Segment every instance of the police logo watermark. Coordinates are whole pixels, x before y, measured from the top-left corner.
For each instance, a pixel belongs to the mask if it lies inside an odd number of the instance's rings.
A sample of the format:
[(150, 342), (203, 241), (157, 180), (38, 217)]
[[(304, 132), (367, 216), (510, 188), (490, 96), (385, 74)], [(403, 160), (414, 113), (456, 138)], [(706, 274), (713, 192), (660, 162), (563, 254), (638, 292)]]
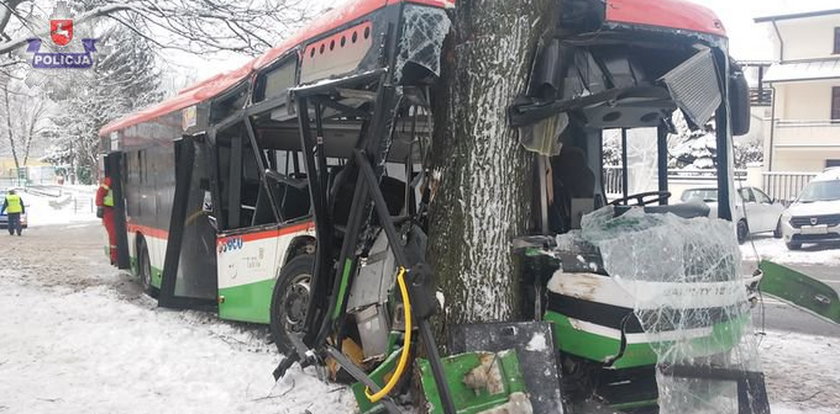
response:
[(31, 55), (30, 65), (36, 69), (87, 69), (92, 67), (95, 62), (94, 56), (97, 51), (96, 46), (97, 39), (91, 38), (81, 38), (76, 40), (74, 34), (74, 23), (70, 10), (64, 2), (59, 2), (49, 21), (50, 36), (48, 40), (37, 38), (27, 39), (28, 45), (26, 53)]

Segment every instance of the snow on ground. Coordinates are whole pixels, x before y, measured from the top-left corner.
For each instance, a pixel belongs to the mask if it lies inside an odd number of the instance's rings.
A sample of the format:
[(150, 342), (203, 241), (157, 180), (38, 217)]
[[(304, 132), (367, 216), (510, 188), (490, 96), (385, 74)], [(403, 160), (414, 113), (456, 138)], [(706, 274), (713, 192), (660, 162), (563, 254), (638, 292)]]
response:
[(94, 196), (96, 189), (89, 186), (77, 186), (69, 190), (64, 191), (60, 197), (51, 197), (33, 193), (23, 192), (22, 197), (27, 207), (27, 218), (29, 226), (33, 227), (57, 224), (64, 224), (74, 222), (86, 222), (100, 220), (95, 216)]
[(768, 331), (760, 344), (759, 349), (768, 392), (774, 414), (803, 412), (819, 414), (837, 413), (840, 409), (840, 389), (836, 388), (840, 381), (840, 338), (835, 337), (806, 335), (777, 331)]
[(770, 236), (759, 236), (753, 236), (752, 241), (748, 241), (741, 246), (742, 255), (744, 260), (749, 260), (754, 261), (756, 256), (755, 252), (756, 250), (762, 259), (768, 259), (783, 264), (819, 264), (840, 266), (840, 245), (836, 244), (823, 246), (811, 245), (805, 244), (800, 251), (789, 251), (782, 239), (776, 239)]
[(0, 305), (0, 407), (0, 413), (147, 413), (151, 412), (204, 413), (301, 413), (352, 412), (355, 403), (345, 387), (319, 381), (315, 375), (294, 371), (281, 383), (275, 385), (271, 373), (279, 360), (276, 350), (268, 341), (266, 329), (260, 326), (222, 322), (211, 314), (192, 311), (177, 311), (158, 308), (155, 301), (143, 295), (130, 277), (107, 266), (102, 253), (97, 224), (33, 228), (21, 238), (0, 237), (4, 263), (0, 271), (0, 291), (4, 292)]

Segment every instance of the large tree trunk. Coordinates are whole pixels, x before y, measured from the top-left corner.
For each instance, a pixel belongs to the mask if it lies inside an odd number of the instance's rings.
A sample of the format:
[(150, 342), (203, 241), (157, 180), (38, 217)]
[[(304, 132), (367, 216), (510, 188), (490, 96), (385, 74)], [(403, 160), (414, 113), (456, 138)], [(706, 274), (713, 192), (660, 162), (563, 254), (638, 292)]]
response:
[(442, 80), (435, 92), (434, 132), (432, 150), (433, 197), (430, 206), (429, 260), (436, 270), (439, 288), (443, 291), (445, 300), (444, 327), (454, 324), (513, 319), (518, 316), (519, 275), (517, 262), (512, 254), (511, 240), (525, 232), (529, 221), (532, 190), (532, 156), (520, 146), (516, 132), (506, 121), (506, 109), (518, 95), (526, 91), (528, 77), (538, 42), (551, 26), (555, 0), (458, 0), (453, 17), (453, 30), (444, 47)]

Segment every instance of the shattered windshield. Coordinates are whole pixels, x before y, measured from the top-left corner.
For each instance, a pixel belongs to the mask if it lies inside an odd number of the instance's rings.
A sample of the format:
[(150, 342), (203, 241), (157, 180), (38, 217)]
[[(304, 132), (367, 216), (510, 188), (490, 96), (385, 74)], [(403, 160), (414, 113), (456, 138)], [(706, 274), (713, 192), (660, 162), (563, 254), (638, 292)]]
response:
[(820, 181), (812, 182), (805, 187), (798, 201), (802, 203), (807, 203), (819, 201), (831, 201), (840, 200), (840, 180), (833, 180), (831, 181)]

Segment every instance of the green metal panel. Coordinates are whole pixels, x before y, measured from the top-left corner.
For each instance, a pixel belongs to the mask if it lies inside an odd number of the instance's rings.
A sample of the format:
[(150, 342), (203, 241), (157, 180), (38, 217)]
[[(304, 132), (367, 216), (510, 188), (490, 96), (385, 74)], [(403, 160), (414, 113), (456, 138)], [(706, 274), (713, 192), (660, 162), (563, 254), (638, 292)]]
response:
[(264, 324), (270, 323), (270, 310), (271, 300), (275, 282), (274, 278), (253, 283), (226, 288), (219, 289), (219, 296), (224, 299), (218, 304), (219, 317), (223, 319)]
[[(475, 414), (507, 403), (511, 394), (519, 392), (526, 393), (523, 376), (519, 364), (519, 360), (514, 349), (497, 353), (473, 352), (449, 356), (441, 359), (449, 388), (458, 414)], [(502, 389), (500, 393), (490, 394), (486, 388), (474, 389), (467, 386), (464, 381), (465, 376), (471, 371), (482, 364), (482, 359), (493, 358), (499, 363)], [(443, 414), (441, 401), (430, 365), (426, 359), (417, 359), (420, 370), (422, 388), (428, 404), (427, 412), (434, 414)]]
[(801, 309), (834, 323), (840, 323), (840, 300), (836, 291), (831, 287), (802, 273), (779, 264), (764, 260), (758, 265), (763, 272), (763, 278), (760, 284), (760, 291), (772, 295)]
[[(395, 368), (401, 352), (402, 348), (398, 348), (390, 354), (388, 358), (369, 374), (370, 378), (381, 387), (386, 383)], [(358, 405), (360, 414), (367, 414), (385, 412), (385, 408), (380, 404), (374, 404), (370, 402), (365, 393), (366, 388), (364, 384), (358, 382), (350, 385)], [(405, 376), (409, 376), (408, 371), (406, 371)]]

